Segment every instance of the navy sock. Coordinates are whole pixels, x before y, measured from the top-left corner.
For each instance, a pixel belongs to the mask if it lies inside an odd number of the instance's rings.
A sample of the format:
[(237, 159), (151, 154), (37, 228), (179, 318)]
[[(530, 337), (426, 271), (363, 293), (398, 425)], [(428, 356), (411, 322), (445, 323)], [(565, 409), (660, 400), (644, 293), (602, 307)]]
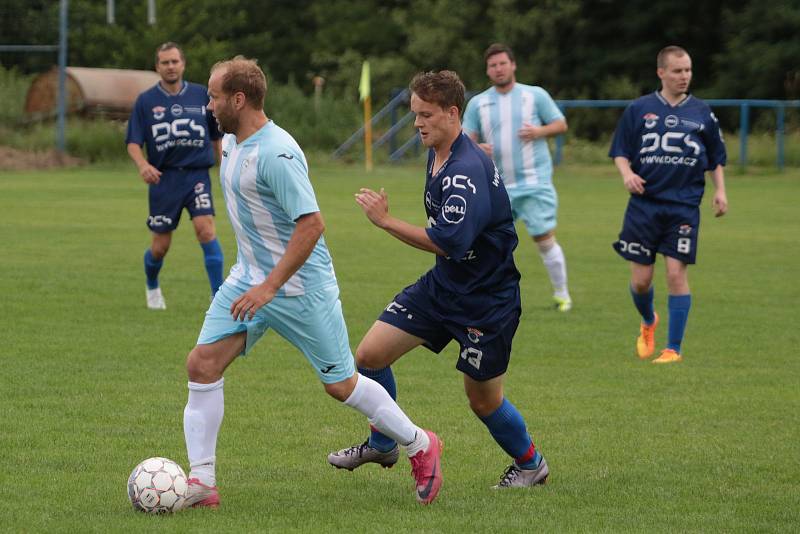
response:
[(204, 255), (205, 266), (210, 284), (212, 297), (223, 283), (223, 265), (224, 259), (222, 250), (216, 238), (208, 242), (200, 244), (202, 248)]
[(636, 307), (642, 317), (645, 324), (650, 325), (655, 321), (654, 308), (654, 289), (652, 285), (646, 293), (636, 293), (632, 287), (630, 287), (630, 292)]
[(156, 260), (153, 256), (151, 251), (148, 247), (144, 255), (144, 268), (146, 276), (146, 284), (148, 289), (155, 289), (159, 287), (158, 276), (163, 264), (163, 258), (160, 260)]
[(683, 295), (669, 295), (668, 302), (669, 319), (667, 348), (675, 351), (679, 353), (686, 326), (691, 305), (691, 294)]
[[(368, 369), (359, 367), (359, 373), (377, 382), (388, 392), (392, 399), (396, 400), (397, 395), (395, 380), (390, 366), (383, 369), (377, 370)], [(396, 442), (391, 438), (381, 433), (370, 425), (371, 432), (369, 440), (369, 446), (383, 452), (387, 452), (391, 450), (396, 446)]]
[(538, 467), (541, 457), (535, 447), (527, 430), (523, 417), (514, 405), (504, 398), (503, 402), (495, 412), (486, 417), (479, 417), (489, 430), (493, 438), (507, 454), (513, 458), (518, 466), (524, 469), (533, 469)]

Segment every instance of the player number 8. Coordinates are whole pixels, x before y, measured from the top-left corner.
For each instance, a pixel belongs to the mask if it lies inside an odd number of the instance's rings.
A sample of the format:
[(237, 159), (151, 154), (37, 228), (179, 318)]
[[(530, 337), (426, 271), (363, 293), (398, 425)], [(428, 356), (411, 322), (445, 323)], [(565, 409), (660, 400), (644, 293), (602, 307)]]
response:
[(690, 253), (691, 247), (691, 239), (685, 237), (683, 238), (679, 238), (677, 242), (677, 250), (679, 253), (686, 254)]

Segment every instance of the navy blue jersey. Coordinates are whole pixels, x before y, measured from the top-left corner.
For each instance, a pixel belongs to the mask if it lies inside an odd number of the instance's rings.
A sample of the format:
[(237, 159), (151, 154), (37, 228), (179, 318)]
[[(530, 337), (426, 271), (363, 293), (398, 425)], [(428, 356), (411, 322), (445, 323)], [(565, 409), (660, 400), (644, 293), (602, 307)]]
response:
[(514, 263), (513, 253), (518, 241), (513, 221), (509, 199), (503, 183), (492, 161), (475, 143), (462, 133), (452, 145), (450, 157), (436, 175), (432, 175), (434, 151), (429, 151), (424, 201), (429, 227), (426, 231), (431, 240), (446, 253), (446, 257), (436, 255), (436, 266), (422, 278), (435, 300), (443, 308), (450, 320), (464, 324), (481, 325), (496, 324), (507, 318), (509, 313), (520, 308), (519, 291), (520, 275)]
[(620, 156), (628, 159), (634, 172), (646, 180), (644, 196), (659, 200), (699, 206), (704, 192), (705, 172), (726, 164), (726, 150), (718, 122), (708, 105), (701, 100), (690, 95), (675, 106), (671, 106), (657, 91), (634, 100), (625, 110), (617, 126), (609, 154), (611, 158)]
[(163, 89), (159, 83), (139, 95), (136, 101), (128, 124), (126, 144), (133, 143), (140, 145), (146, 144), (149, 163), (160, 170), (168, 168), (208, 168), (215, 164), (215, 158), (211, 141), (219, 139), (221, 135), (218, 129), (216, 120), (207, 108), (208, 100), (207, 91), (204, 86), (184, 81), (183, 87), (178, 94), (172, 95)]

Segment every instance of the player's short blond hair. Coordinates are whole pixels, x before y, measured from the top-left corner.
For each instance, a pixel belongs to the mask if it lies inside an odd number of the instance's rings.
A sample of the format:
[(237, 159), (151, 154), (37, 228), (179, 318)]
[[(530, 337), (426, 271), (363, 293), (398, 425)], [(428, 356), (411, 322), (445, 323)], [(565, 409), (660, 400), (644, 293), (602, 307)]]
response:
[(257, 109), (263, 109), (265, 97), (267, 90), (267, 80), (263, 71), (258, 65), (256, 60), (237, 55), (233, 58), (215, 63), (211, 69), (211, 73), (224, 68), (221, 88), (224, 94), (231, 95), (238, 92), (244, 93), (248, 106)]
[(681, 57), (689, 53), (683, 48), (679, 46), (674, 45), (670, 45), (661, 49), (657, 56), (657, 68), (666, 68), (667, 60), (668, 56), (673, 55)]
[(465, 88), (457, 73), (449, 70), (444, 70), (437, 72), (422, 72), (417, 74), (412, 80), (409, 87), (410, 91), (415, 94), (425, 102), (434, 103), (445, 109), (455, 105), (458, 109), (460, 114), (464, 110), (465, 96)]

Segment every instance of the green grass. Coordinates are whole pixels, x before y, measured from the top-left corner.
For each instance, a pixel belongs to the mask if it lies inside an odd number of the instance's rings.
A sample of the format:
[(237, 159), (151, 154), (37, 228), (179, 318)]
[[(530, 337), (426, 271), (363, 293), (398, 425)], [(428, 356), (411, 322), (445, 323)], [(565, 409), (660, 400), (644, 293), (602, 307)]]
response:
[[(325, 462), (327, 452), (364, 438), (363, 418), (327, 397), (301, 354), (272, 333), (226, 372), (226, 412), (217, 453), (223, 505), (217, 512), (199, 510), (158, 518), (132, 512), (124, 485), (131, 469), (143, 458), (161, 454), (186, 464), (181, 415), (186, 397), (185, 356), (195, 342), (209, 300), (201, 253), (186, 219), (177, 232), (161, 278), (169, 309), (162, 313), (144, 309), (142, 255), (147, 243), (145, 188), (130, 165), (85, 168), (47, 173), (0, 174), (0, 233), (7, 248), (0, 261), (0, 351), (4, 368), (0, 380), (0, 529), (11, 531), (317, 532), (792, 531), (800, 524), (800, 381), (798, 314), (800, 259), (797, 245), (800, 172), (731, 171), (727, 179), (731, 212), (716, 220), (705, 203), (698, 262), (689, 272), (694, 300), (681, 365), (659, 367), (637, 361), (632, 350), (638, 321), (627, 290), (628, 268), (610, 249), (619, 227), (627, 196), (611, 165), (559, 167), (556, 177), (561, 202), (558, 235), (566, 254), (575, 309), (566, 316), (549, 310), (549, 284), (535, 248), (524, 238), (515, 254), (521, 271), (524, 312), (507, 381), (507, 395), (521, 410), (552, 471), (549, 485), (529, 491), (490, 491), (508, 461), (466, 405), (453, 344), (437, 357), (424, 350), (413, 351), (395, 366), (400, 402), (417, 423), (436, 430), (445, 442), (443, 489), (436, 504), (422, 509), (414, 501), (407, 460), (390, 471), (371, 466), (352, 473), (333, 470)], [(393, 213), (422, 225), (422, 167), (382, 167), (367, 177), (360, 168), (312, 163), (312, 177), (325, 218), (353, 347), (394, 293), (429, 267), (433, 258), (399, 243), (368, 223), (351, 197), (360, 185), (387, 188)], [(235, 257), (235, 243), (223, 212), (217, 220), (228, 268)], [(663, 264), (657, 264), (656, 308), (666, 318)], [(656, 335), (663, 346), (666, 327)]]

